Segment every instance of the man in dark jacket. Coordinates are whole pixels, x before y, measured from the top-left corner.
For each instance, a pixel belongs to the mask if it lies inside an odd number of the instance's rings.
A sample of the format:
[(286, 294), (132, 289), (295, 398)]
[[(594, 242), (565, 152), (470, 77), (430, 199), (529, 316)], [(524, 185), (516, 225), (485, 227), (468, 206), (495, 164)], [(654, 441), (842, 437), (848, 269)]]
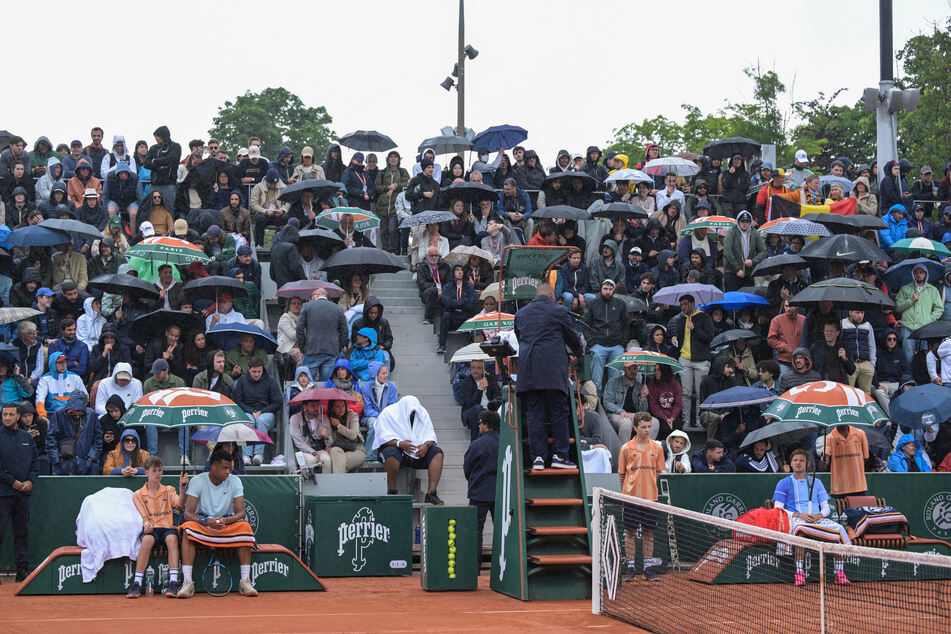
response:
[(461, 418), (463, 426), (470, 430), (471, 441), (475, 441), (480, 435), (480, 415), (488, 406), (489, 402), (501, 398), (501, 388), (495, 374), (486, 371), (484, 360), (474, 360), (469, 363), (470, 374), (461, 380), (459, 384), (454, 389), (456, 399), (461, 407)]
[(370, 211), (372, 202), (375, 197), (374, 183), (364, 169), (364, 156), (362, 152), (356, 152), (351, 159), (350, 163), (343, 173), (341, 181), (347, 191), (347, 198), (351, 206)]
[(712, 356), (710, 349), (710, 344), (714, 336), (713, 324), (709, 315), (696, 309), (695, 299), (692, 295), (686, 294), (678, 298), (682, 314), (676, 325), (676, 340), (681, 364), (685, 367), (685, 372), (680, 374), (683, 390), (683, 411), (684, 425), (693, 425), (695, 418), (695, 398), (703, 378), (709, 373)]
[(523, 399), (525, 420), (529, 439), (529, 447), (533, 470), (543, 470), (549, 451), (546, 423), (550, 421), (553, 453), (551, 464), (553, 468), (575, 468), (569, 457), (569, 439), (571, 420), (568, 372), (569, 362), (566, 346), (576, 358), (584, 355), (582, 341), (574, 329), (568, 309), (554, 302), (554, 288), (548, 284), (541, 284), (537, 289), (535, 299), (516, 313), (514, 328), (519, 343), (518, 372), (516, 394)]
[(299, 234), (298, 229), (292, 225), (287, 225), (280, 231), (280, 240), (276, 240), (272, 247), (269, 273), (279, 289), (288, 282), (297, 281), (305, 278), (298, 248)]
[(856, 367), (852, 356), (842, 342), (840, 337), (841, 331), (840, 324), (833, 322), (828, 322), (823, 325), (823, 338), (812, 343), (809, 347), (813, 363), (813, 367), (822, 380), (828, 380), (845, 384), (849, 383), (848, 377), (855, 373)]
[(430, 246), (427, 252), (426, 261), (418, 264), (416, 274), (416, 281), (419, 291), (420, 298), (424, 305), (424, 314), (423, 325), (430, 325), (439, 317), (442, 307), (442, 287), (450, 278), (450, 271), (448, 265), (443, 262), (436, 246)]
[(795, 349), (792, 355), (792, 371), (787, 371), (782, 373), (779, 381), (779, 385), (777, 389), (778, 393), (782, 394), (791, 389), (807, 383), (821, 380), (821, 376), (813, 366), (813, 360), (810, 351), (804, 347), (800, 347)]
[(481, 436), (472, 442), (464, 457), (463, 471), (468, 483), (468, 494), (469, 505), (477, 507), (477, 548), (475, 552), (477, 557), (477, 570), (481, 569), (482, 561), (483, 530), (487, 513), (492, 513), (494, 523), (494, 507), (496, 487), (496, 477), (498, 458), (500, 418), (496, 412), (486, 410), (480, 414), (478, 426)]
[(363, 304), (363, 315), (354, 322), (351, 329), (351, 343), (356, 345), (357, 333), (361, 328), (368, 327), (374, 329), (377, 333), (377, 348), (383, 350), (390, 356), (393, 343), (393, 334), (388, 320), (383, 317), (383, 305), (376, 296), (369, 295)]
[(520, 188), (527, 190), (536, 190), (540, 189), (545, 179), (546, 175), (543, 168), (539, 164), (538, 154), (533, 150), (527, 150), (524, 155), (524, 164), (518, 167), (514, 170), (516, 179)]
[(75, 390), (70, 395), (66, 404), (50, 416), (50, 423), (47, 436), (46, 450), (49, 457), (53, 475), (98, 475), (102, 448), (102, 434), (95, 411), (87, 406), (87, 395), (79, 390)]
[(323, 383), (330, 378), (336, 359), (347, 345), (349, 334), (346, 317), (342, 308), (328, 299), (326, 289), (316, 289), (313, 294), (311, 301), (305, 303), (299, 317), (297, 327), (297, 343), (304, 356), (302, 364), (308, 366), (312, 375)]
[(14, 541), (14, 552), (16, 571), (16, 581), (21, 582), (30, 574), (29, 559), (29, 524), (31, 493), (39, 472), (38, 454), (35, 442), (29, 433), (19, 427), (19, 411), (15, 402), (4, 402), (0, 411), (3, 426), (0, 430), (0, 545), (1, 547), (8, 522), (12, 520)]
[[(591, 374), (599, 395), (602, 393), (604, 369), (612, 361), (624, 352), (624, 346), (627, 342), (628, 328), (627, 308), (623, 300), (614, 296), (615, 282), (609, 278), (601, 283), (599, 294), (590, 301), (584, 315), (584, 320), (590, 328), (589, 350), (593, 353), (591, 365)], [(609, 378), (621, 375), (620, 371), (609, 368)]]
[(120, 342), (115, 323), (110, 321), (103, 325), (98, 342), (90, 351), (87, 369), (92, 376), (90, 383), (112, 376), (113, 370), (118, 363), (131, 363), (131, 352), (128, 346)]
[(594, 178), (597, 179), (600, 187), (608, 176), (607, 170), (604, 166), (599, 164), (601, 153), (600, 149), (596, 146), (589, 146), (587, 149), (585, 162), (583, 171)]
[(420, 163), (422, 171), (407, 183), (405, 196), (406, 200), (411, 203), (413, 215), (428, 210), (437, 209), (439, 184), (433, 176), (434, 166), (432, 159), (424, 158)]
[(676, 285), (682, 281), (680, 272), (677, 267), (676, 263), (677, 257), (675, 251), (668, 249), (663, 249), (658, 253), (657, 260), (657, 264), (651, 270), (657, 278), (658, 289)]
[(440, 325), (438, 353), (445, 353), (446, 345), (449, 331), (455, 329), (478, 312), (479, 308), (479, 294), (467, 280), (465, 274), (465, 267), (461, 264), (455, 264), (451, 271), (451, 280), (446, 282), (442, 287), (441, 298), (443, 309)]
[(169, 209), (174, 209), (178, 168), (181, 157), (181, 145), (172, 141), (168, 127), (163, 125), (158, 127), (153, 133), (156, 143), (150, 147), (143, 162), (144, 166), (151, 171), (151, 180), (150, 189), (161, 192), (165, 204)]
[(711, 473), (732, 472), (736, 471), (735, 465), (731, 459), (725, 455), (724, 447), (723, 443), (715, 439), (708, 439), (704, 447), (700, 449), (691, 456), (691, 465), (693, 473)]
[[(270, 376), (264, 366), (264, 361), (260, 358), (252, 358), (249, 365), (248, 373), (241, 376), (236, 382), (234, 388), (234, 402), (253, 418), (253, 425), (255, 429), (266, 434), (274, 428), (276, 421), (276, 414), (282, 406), (282, 394), (277, 380)], [(244, 455), (245, 464), (262, 465), (265, 444), (259, 443)]]
[(41, 285), (41, 276), (39, 270), (31, 266), (26, 268), (24, 271), (21, 282), (17, 283), (10, 291), (10, 304), (13, 306), (30, 308), (35, 300), (37, 291)]
[[(734, 362), (729, 358), (719, 355), (713, 360), (709, 375), (703, 377), (700, 383), (698, 403), (702, 403), (711, 395), (726, 389), (739, 385), (738, 379), (734, 376), (735, 370)], [(707, 429), (707, 439), (720, 438), (720, 423), (734, 410), (724, 409), (722, 410), (707, 410), (700, 412), (699, 417), (701, 424)]]

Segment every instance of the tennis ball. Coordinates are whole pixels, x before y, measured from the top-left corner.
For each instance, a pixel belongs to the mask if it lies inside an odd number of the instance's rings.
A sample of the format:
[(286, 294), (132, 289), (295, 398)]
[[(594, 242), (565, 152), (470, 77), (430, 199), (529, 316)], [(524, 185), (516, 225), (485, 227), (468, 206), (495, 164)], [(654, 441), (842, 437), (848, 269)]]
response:
[(454, 546), (455, 540), (451, 538), (448, 541), (448, 546), (450, 546), (450, 547)]
[(453, 518), (452, 517), (449, 521), (449, 525), (452, 526), (453, 526), (456, 524), (456, 520)]
[(454, 571), (453, 567), (449, 567), (448, 569), (448, 573), (450, 576), (454, 575)]
[(455, 553), (456, 552), (456, 548), (457, 547), (453, 546), (449, 548), (449, 552), (451, 553)]
[(450, 579), (454, 579), (456, 578), (456, 574), (454, 573), (450, 573), (449, 576)]
[(454, 555), (451, 551), (448, 556), (449, 560), (452, 561), (455, 559), (455, 553)]

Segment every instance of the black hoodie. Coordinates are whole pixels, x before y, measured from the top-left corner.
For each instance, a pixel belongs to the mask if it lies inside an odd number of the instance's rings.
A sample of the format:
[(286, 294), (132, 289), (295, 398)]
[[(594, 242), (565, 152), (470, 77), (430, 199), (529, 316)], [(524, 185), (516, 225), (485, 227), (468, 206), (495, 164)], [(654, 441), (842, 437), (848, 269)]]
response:
[[(362, 327), (369, 327), (374, 329), (377, 333), (377, 340), (379, 345), (382, 345), (384, 350), (391, 350), (393, 342), (393, 335), (388, 321), (383, 316), (384, 306), (374, 295), (368, 296), (363, 305), (363, 316), (355, 321), (351, 329), (351, 342), (356, 344), (356, 334)], [(368, 316), (368, 311), (375, 306), (379, 308), (379, 314), (376, 320), (371, 320)]]
[(151, 171), (151, 185), (158, 186), (176, 185), (177, 180), (177, 172), (181, 157), (181, 146), (171, 140), (169, 129), (164, 125), (158, 127), (153, 133), (162, 140), (162, 143), (151, 146), (144, 160), (144, 166)]
[[(607, 169), (599, 163), (601, 156), (601, 150), (596, 146), (589, 146), (587, 149), (583, 171), (594, 178), (598, 180), (600, 186), (608, 176)], [(598, 154), (594, 159), (590, 158), (592, 153)]]
[[(113, 432), (113, 440), (107, 443), (104, 438), (101, 456), (105, 457), (117, 446), (122, 432), (125, 428), (120, 427), (117, 420), (114, 420), (107, 410), (110, 404), (117, 405), (120, 410), (120, 416), (125, 413), (126, 408), (121, 396), (117, 394), (113, 394), (106, 402), (107, 412), (99, 418), (99, 422), (103, 435), (109, 432)], [(140, 438), (144, 438), (143, 434), (144, 430), (140, 427), (130, 427), (126, 429), (134, 429)]]
[(332, 182), (341, 182), (342, 176), (345, 166), (340, 157), (333, 159), (330, 154), (334, 150), (340, 151), (340, 144), (331, 144), (326, 153), (325, 159), (321, 164), (326, 179)]

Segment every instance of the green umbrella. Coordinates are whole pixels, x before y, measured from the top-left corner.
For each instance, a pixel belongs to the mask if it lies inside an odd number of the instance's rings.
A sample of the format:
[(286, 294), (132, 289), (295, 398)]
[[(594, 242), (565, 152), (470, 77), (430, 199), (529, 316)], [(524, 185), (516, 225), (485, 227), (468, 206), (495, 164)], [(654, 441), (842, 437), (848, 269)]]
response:
[(918, 237), (914, 238), (906, 238), (893, 243), (892, 248), (897, 251), (913, 252), (914, 251), (942, 256), (951, 257), (951, 251), (941, 243), (924, 237)]
[(457, 331), (477, 331), (489, 329), (514, 328), (514, 315), (506, 313), (493, 312), (483, 315), (475, 316), (464, 322), (458, 327)]
[(353, 219), (354, 224), (353, 229), (360, 232), (378, 228), (380, 224), (380, 220), (374, 213), (357, 208), (339, 207), (324, 211), (315, 218), (315, 225), (332, 230), (336, 229), (340, 226), (341, 218), (345, 215), (350, 215)]
[(834, 427), (840, 425), (873, 425), (888, 418), (875, 401), (865, 392), (855, 387), (831, 381), (817, 381), (795, 387), (779, 396), (762, 414), (782, 421), (790, 421), (794, 420), (824, 427)]
[(655, 365), (659, 364), (670, 366), (675, 374), (684, 371), (684, 366), (677, 360), (664, 354), (655, 352), (641, 350), (628, 352), (622, 354), (608, 364), (608, 367), (615, 369), (622, 370), (627, 363), (634, 363), (638, 365), (640, 369), (648, 369), (652, 371)]
[(149, 393), (141, 397), (125, 412), (120, 421), (124, 426), (152, 426), (164, 428), (174, 428), (192, 426), (222, 426), (240, 422), (253, 422), (248, 415), (230, 399), (218, 393), (203, 389), (182, 387), (165, 389)]
[(156, 262), (174, 264), (189, 264), (193, 262), (207, 263), (212, 259), (205, 254), (201, 247), (184, 240), (167, 236), (153, 236), (145, 239), (128, 249), (125, 256)]

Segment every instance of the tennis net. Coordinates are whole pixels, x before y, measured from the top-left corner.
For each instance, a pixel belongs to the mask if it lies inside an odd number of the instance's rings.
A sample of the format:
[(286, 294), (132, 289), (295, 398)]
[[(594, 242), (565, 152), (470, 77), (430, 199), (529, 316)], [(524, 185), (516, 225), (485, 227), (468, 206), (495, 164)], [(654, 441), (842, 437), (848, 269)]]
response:
[[(933, 552), (914, 552), (822, 542), (595, 488), (591, 524), (593, 540), (592, 612), (609, 615), (650, 631), (661, 632), (728, 631), (732, 633), (770, 631), (847, 632), (897, 631), (901, 632), (951, 632), (951, 557)], [(788, 531), (788, 520), (782, 525), (783, 510), (764, 511), (764, 523)], [(804, 583), (795, 586), (799, 569)], [(841, 583), (840, 571), (850, 583)]]

